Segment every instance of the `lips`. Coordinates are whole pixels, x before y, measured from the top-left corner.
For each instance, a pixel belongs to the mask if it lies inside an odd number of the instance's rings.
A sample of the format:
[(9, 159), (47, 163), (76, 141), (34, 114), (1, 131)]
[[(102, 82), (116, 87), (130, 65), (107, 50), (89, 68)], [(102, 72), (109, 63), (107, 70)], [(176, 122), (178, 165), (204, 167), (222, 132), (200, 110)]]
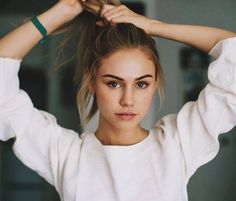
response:
[(125, 113), (116, 113), (116, 114), (120, 119), (125, 120), (130, 120), (134, 118), (137, 114), (128, 112), (123, 112)]
[(125, 112), (121, 113), (116, 113), (119, 115), (137, 115), (134, 113), (128, 112)]

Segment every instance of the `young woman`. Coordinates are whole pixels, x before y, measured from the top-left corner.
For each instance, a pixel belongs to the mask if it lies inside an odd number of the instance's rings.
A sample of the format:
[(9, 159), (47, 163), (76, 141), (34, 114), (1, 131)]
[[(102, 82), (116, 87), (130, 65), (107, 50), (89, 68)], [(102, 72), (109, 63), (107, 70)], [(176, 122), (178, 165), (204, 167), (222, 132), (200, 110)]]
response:
[[(82, 80), (77, 99), (80, 112), (82, 115), (91, 96), (94, 100), (92, 107), (86, 117), (90, 119), (98, 109), (100, 113), (99, 125), (95, 133), (85, 132), (80, 136), (76, 133), (59, 126), (54, 117), (46, 112), (37, 110), (26, 93), (20, 89), (17, 74), (22, 59), (42, 37), (37, 27), (30, 21), (24, 24), (0, 40), (0, 117), (0, 139), (4, 141), (15, 137), (14, 152), (22, 162), (40, 175), (56, 188), (62, 200), (70, 201), (179, 201), (187, 200), (187, 183), (198, 167), (208, 162), (215, 157), (219, 149), (218, 135), (228, 131), (236, 125), (236, 60), (234, 56), (236, 49), (236, 33), (215, 28), (197, 26), (170, 24), (151, 19), (138, 15), (116, 1), (94, 1), (60, 0), (55, 6), (37, 17), (39, 21), (49, 34), (76, 18), (84, 9), (96, 15), (86, 14), (86, 18), (80, 19), (80, 30), (81, 38), (78, 50), (79, 62), (75, 76), (75, 80)], [(178, 114), (167, 115), (157, 122), (153, 129), (148, 131), (140, 127), (139, 123), (144, 116), (150, 104), (152, 97), (157, 89), (162, 95), (162, 85), (163, 77), (154, 41), (149, 35), (156, 36), (185, 43), (200, 49), (217, 58), (211, 64), (208, 71), (209, 83), (200, 94), (197, 101), (185, 104)], [(103, 5), (105, 2), (113, 5)]]

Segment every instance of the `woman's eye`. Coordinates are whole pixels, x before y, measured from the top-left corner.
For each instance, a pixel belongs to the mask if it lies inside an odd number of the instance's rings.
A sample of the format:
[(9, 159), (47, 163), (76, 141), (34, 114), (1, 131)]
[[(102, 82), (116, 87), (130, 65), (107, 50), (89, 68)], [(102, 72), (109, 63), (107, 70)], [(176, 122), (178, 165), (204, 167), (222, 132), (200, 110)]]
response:
[(143, 89), (147, 87), (149, 85), (145, 82), (139, 82), (138, 84), (137, 82), (137, 87)]
[(114, 88), (119, 88), (121, 85), (119, 83), (112, 81), (107, 83), (109, 87)]

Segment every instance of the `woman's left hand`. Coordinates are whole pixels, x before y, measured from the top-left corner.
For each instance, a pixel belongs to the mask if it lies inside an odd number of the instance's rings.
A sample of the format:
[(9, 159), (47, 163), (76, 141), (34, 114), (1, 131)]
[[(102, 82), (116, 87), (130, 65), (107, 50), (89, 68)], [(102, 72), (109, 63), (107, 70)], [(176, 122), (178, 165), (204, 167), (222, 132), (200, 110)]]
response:
[(99, 26), (103, 26), (105, 25), (104, 21), (107, 22), (111, 23), (109, 24), (124, 23), (131, 23), (138, 27), (142, 29), (148, 34), (150, 34), (150, 24), (152, 23), (152, 19), (146, 17), (138, 14), (132, 11), (124, 5), (115, 6), (104, 4), (100, 12), (100, 15), (103, 20), (98, 21), (97, 24)]

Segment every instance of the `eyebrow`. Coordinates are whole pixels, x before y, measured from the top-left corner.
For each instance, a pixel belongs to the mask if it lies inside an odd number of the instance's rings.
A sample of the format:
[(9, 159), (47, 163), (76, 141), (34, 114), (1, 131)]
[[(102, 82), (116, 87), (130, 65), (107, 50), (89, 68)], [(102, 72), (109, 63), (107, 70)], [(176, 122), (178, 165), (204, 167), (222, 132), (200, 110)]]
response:
[[(102, 75), (102, 77), (108, 77), (116, 79), (122, 81), (124, 81), (124, 79), (114, 75), (110, 74), (104, 74), (106, 75)], [(135, 81), (140, 80), (147, 77), (153, 78), (153, 76), (149, 74), (147, 74), (142, 76), (134, 79), (137, 80)]]

